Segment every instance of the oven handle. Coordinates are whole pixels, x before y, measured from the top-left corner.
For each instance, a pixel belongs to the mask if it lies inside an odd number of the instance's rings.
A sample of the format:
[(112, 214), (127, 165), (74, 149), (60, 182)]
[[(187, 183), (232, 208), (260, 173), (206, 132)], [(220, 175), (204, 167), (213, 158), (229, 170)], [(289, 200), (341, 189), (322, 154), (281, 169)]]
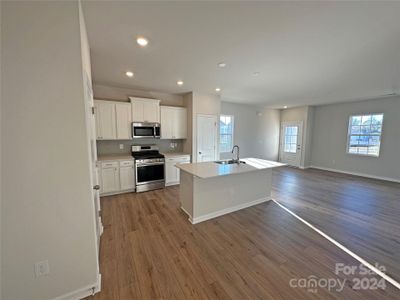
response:
[(156, 163), (140, 163), (135, 166), (139, 167), (150, 166), (160, 165), (164, 165), (166, 163), (164, 162), (158, 162)]

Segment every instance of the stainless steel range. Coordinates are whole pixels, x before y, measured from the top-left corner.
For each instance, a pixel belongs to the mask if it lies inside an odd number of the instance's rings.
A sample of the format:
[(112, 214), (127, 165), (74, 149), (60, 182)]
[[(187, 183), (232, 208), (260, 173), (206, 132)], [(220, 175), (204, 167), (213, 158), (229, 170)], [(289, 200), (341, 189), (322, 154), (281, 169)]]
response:
[(159, 153), (159, 148), (155, 145), (132, 145), (132, 155), (135, 161), (135, 175), (136, 192), (142, 192), (156, 189), (165, 188), (165, 179), (164, 174), (165, 160), (163, 155)]

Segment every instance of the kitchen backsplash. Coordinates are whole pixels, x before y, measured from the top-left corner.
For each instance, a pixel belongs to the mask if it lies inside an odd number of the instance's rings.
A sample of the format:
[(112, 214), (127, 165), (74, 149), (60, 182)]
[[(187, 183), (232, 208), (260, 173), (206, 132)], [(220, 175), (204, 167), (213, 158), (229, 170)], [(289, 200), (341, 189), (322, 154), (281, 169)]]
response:
[[(103, 140), (97, 141), (97, 149), (98, 155), (117, 154), (122, 154), (131, 153), (131, 145), (143, 145), (154, 144), (158, 146), (161, 152), (183, 152), (183, 140), (172, 140), (150, 139), (138, 139), (136, 140), (123, 140), (125, 141), (117, 140)], [(119, 149), (121, 144), (123, 145), (123, 149)]]

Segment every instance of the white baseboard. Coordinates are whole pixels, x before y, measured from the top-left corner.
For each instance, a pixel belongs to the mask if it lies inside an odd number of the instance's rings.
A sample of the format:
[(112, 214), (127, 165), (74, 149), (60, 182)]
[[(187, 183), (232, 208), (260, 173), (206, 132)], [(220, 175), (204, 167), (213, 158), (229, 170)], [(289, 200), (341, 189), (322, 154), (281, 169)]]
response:
[(271, 200), (271, 196), (267, 198), (263, 198), (259, 199), (249, 202), (231, 207), (227, 208), (214, 212), (201, 216), (194, 218), (184, 210), (189, 216), (189, 221), (193, 224), (195, 224), (211, 219), (227, 214), (233, 212), (252, 206)]
[(353, 172), (336, 169), (330, 168), (321, 167), (313, 165), (308, 168), (311, 168), (328, 171), (351, 175), (363, 177), (368, 178), (381, 180), (393, 182), (398, 183), (400, 183), (400, 179), (397, 179), (386, 177), (377, 176), (364, 173)]
[(82, 299), (95, 294), (101, 291), (101, 274), (98, 274), (98, 277), (97, 282), (82, 288), (65, 294), (52, 299), (55, 300), (75, 300)]
[(311, 166), (301, 166), (298, 168), (303, 170), (311, 168)]
[(181, 209), (189, 216), (191, 215), (181, 206)]

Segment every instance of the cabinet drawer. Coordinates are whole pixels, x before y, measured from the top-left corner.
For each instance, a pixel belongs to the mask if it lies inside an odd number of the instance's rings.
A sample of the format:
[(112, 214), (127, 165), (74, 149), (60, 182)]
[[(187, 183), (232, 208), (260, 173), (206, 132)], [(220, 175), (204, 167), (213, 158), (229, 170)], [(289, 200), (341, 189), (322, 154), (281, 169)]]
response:
[(118, 161), (105, 161), (107, 162), (102, 162), (101, 165), (102, 168), (109, 168), (113, 167), (115, 168), (119, 167)]
[(186, 156), (183, 156), (179, 157), (172, 157), (166, 158), (166, 162), (181, 163), (190, 162), (190, 157)]
[(132, 160), (129, 160), (125, 161), (121, 161), (119, 162), (120, 166), (121, 167), (128, 166), (132, 166), (134, 165), (134, 161)]

